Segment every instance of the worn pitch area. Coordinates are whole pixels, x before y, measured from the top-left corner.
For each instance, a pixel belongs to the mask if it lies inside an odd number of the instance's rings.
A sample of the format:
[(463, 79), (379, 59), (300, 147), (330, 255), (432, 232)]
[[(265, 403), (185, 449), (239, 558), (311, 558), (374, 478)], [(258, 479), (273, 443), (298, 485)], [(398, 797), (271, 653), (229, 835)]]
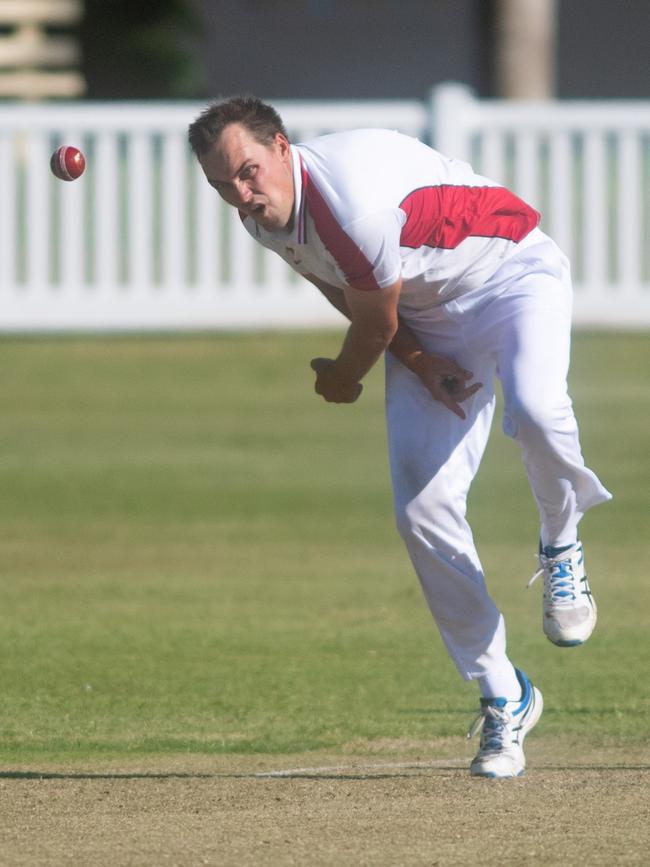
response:
[(650, 841), (650, 750), (591, 749), (586, 753), (567, 743), (561, 751), (549, 741), (530, 743), (528, 772), (517, 780), (493, 781), (470, 778), (467, 771), (468, 750), (456, 742), (448, 741), (390, 748), (333, 754), (311, 753), (295, 756), (185, 756), (93, 767), (5, 768), (0, 774), (0, 847), (2, 865), (143, 865), (430, 865), (647, 864)]

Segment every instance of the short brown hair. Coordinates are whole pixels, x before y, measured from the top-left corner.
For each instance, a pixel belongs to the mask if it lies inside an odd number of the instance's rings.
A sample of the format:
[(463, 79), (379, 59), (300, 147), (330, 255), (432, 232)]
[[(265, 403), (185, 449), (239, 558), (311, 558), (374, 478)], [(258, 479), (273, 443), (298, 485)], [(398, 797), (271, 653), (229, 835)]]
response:
[(200, 156), (208, 151), (219, 138), (226, 126), (235, 123), (240, 124), (247, 129), (260, 144), (271, 145), (278, 132), (288, 138), (283, 122), (276, 110), (255, 96), (235, 96), (224, 101), (213, 103), (205, 109), (189, 127), (188, 136), (190, 145), (196, 156)]

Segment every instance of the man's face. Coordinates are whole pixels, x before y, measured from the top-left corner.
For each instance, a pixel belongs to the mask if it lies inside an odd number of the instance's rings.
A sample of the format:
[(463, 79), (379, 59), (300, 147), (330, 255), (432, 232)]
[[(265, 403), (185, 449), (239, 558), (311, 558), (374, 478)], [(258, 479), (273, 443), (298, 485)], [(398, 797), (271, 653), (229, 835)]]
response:
[(286, 228), (291, 220), (294, 203), (294, 192), (291, 151), (288, 140), (280, 132), (269, 146), (260, 144), (246, 128), (239, 124), (234, 123), (227, 126), (210, 150), (198, 158), (207, 179), (225, 201), (253, 219), (269, 232)]

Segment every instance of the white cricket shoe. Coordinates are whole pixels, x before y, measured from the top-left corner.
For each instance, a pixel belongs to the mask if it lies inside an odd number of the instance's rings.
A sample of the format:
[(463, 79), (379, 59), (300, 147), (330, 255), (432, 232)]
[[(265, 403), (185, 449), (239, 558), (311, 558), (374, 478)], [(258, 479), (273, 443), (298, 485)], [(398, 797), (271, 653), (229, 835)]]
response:
[(581, 542), (563, 549), (548, 547), (541, 549), (539, 556), (540, 568), (530, 580), (528, 586), (542, 573), (544, 577), (543, 608), (543, 630), (550, 641), (559, 646), (568, 647), (580, 645), (588, 639), (596, 625), (597, 609), (585, 572), (583, 548)]
[(526, 762), (523, 750), (523, 742), (526, 735), (537, 723), (543, 710), (543, 700), (541, 692), (534, 687), (523, 672), (515, 670), (522, 687), (522, 697), (520, 701), (509, 701), (505, 698), (481, 698), (481, 711), (468, 733), (468, 739), (482, 729), (479, 749), (470, 766), (470, 775), (492, 778), (502, 778), (517, 777), (524, 773)]

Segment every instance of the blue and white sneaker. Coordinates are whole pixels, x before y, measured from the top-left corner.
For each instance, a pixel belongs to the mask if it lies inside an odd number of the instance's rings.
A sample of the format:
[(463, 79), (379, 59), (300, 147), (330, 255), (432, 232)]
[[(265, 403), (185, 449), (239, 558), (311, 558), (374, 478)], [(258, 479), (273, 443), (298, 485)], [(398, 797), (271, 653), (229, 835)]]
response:
[(543, 710), (543, 700), (541, 692), (534, 687), (523, 672), (516, 670), (517, 677), (522, 687), (522, 697), (519, 702), (509, 701), (505, 698), (481, 698), (481, 711), (466, 736), (471, 739), (482, 728), (479, 750), (470, 767), (470, 775), (494, 778), (506, 778), (519, 776), (524, 773), (526, 762), (523, 750), (523, 742), (526, 735), (538, 722)]
[(529, 587), (540, 574), (544, 574), (543, 611), (543, 630), (550, 641), (559, 646), (567, 647), (580, 645), (588, 639), (596, 625), (597, 609), (585, 571), (583, 548), (580, 542), (564, 548), (554, 548), (550, 546), (541, 549), (539, 555), (540, 568), (527, 583)]

